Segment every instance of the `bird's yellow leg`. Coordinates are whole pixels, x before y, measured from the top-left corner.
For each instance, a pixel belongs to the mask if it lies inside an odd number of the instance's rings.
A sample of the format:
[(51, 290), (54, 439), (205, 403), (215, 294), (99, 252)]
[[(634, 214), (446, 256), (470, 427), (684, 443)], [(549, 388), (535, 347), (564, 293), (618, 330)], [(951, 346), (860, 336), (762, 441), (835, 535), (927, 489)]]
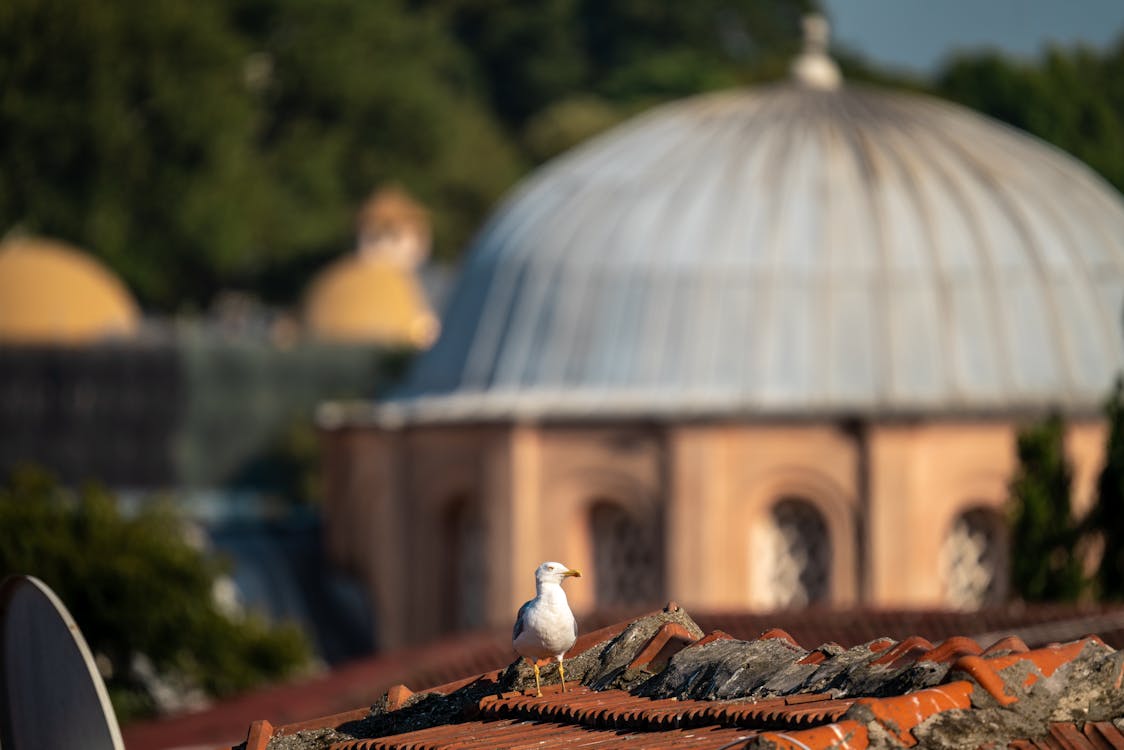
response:
[(558, 670), (560, 675), (562, 692), (565, 693), (566, 691), (565, 674), (562, 660), (559, 660), (558, 666)]
[(533, 662), (533, 666), (536, 683), (536, 693), (537, 697), (542, 697), (540, 682), (540, 671), (537, 662)]

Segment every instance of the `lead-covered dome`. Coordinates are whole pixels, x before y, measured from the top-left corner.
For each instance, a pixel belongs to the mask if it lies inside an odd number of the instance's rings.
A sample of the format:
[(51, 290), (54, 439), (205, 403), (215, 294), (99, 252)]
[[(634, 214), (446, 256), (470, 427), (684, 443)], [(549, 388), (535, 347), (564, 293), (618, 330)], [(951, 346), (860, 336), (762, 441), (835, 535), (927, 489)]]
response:
[(520, 185), (477, 237), (445, 314), (441, 338), (420, 360), (390, 412), (418, 419), (603, 416), (880, 414), (952, 412), (991, 413), (1030, 408), (1088, 409), (1103, 399), (1122, 362), (1121, 313), (1124, 308), (1124, 204), (1116, 192), (1077, 160), (1023, 133), (939, 99), (829, 82), (823, 86), (790, 83), (697, 97), (655, 109), (549, 163)]

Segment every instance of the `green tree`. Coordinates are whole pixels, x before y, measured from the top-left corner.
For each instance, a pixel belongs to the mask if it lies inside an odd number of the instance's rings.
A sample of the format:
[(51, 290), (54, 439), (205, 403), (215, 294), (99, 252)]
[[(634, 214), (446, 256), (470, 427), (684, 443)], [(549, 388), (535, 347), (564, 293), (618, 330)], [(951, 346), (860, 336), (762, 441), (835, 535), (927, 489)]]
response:
[(262, 287), (270, 297), (291, 301), (307, 278), (308, 259), (318, 263), (352, 245), (354, 212), (374, 187), (389, 181), (400, 183), (432, 209), (437, 255), (446, 259), (455, 257), (498, 197), (521, 174), (523, 164), (488, 109), (470, 58), (447, 34), (437, 18), (420, 12), (409, 13), (395, 0), (326, 0), (314, 4), (297, 0), (239, 0), (231, 4), (234, 23), (263, 72), (255, 89), (264, 120), (260, 149), (275, 187), (273, 206), (259, 236), (265, 260), (245, 282)]
[(630, 2), (609, 3), (585, 0), (581, 4), (582, 27), (588, 41), (595, 90), (623, 99), (673, 98), (748, 81), (782, 76), (801, 44), (801, 17), (815, 8), (811, 0), (703, 0), (693, 3)]
[(622, 120), (623, 113), (604, 99), (590, 95), (578, 95), (549, 105), (529, 120), (525, 130), (524, 140), (525, 146), (533, 160), (541, 162), (571, 148)]
[(1124, 139), (1119, 138), (1124, 126), (1124, 43), (1123, 39), (1107, 52), (1100, 52), (1084, 47), (1051, 47), (1040, 59), (1030, 62), (1016, 61), (995, 53), (972, 54), (955, 58), (944, 68), (935, 81), (935, 92), (1027, 131), (1059, 147), (1088, 164), (1119, 189), (1124, 190)]
[(372, 189), (391, 179), (404, 185), (434, 211), (438, 252), (454, 256), (500, 193), (517, 177), (522, 164), (482, 101), (470, 61), (435, 18), (406, 11), (397, 0), (325, 0), (316, 4), (294, 0), (200, 0), (190, 3), (119, 0), (92, 4), (78, 0), (5, 0), (0, 11), (0, 175), (0, 235), (14, 227), (67, 239), (98, 254), (122, 275), (146, 306), (167, 311), (206, 304), (223, 287), (252, 288), (274, 302), (294, 302), (312, 269), (353, 246), (353, 214)]
[(221, 696), (293, 674), (308, 662), (309, 650), (303, 633), (293, 624), (272, 628), (256, 616), (235, 617), (222, 613), (213, 594), (215, 582), (224, 569), (220, 562), (204, 555), (186, 541), (181, 522), (166, 508), (145, 509), (131, 519), (120, 516), (114, 498), (94, 487), (70, 493), (37, 469), (15, 471), (0, 488), (0, 577), (15, 573), (35, 575), (53, 588), (73, 614), (93, 652), (108, 659), (113, 672), (106, 682), (120, 719), (152, 713), (156, 707), (142, 674), (135, 668), (137, 657), (146, 658), (164, 680), (176, 685), (198, 688), (211, 696)]
[(634, 0), (627, 2), (603, 2), (599, 0), (547, 0), (537, 3), (512, 3), (501, 0), (413, 0), (413, 7), (435, 12), (473, 57), (493, 110), (515, 137), (528, 144), (533, 157), (543, 153), (544, 132), (543, 116), (565, 102), (582, 102), (553, 113), (553, 119), (562, 119), (558, 134), (592, 123), (590, 102), (597, 102), (597, 123), (606, 124), (658, 102), (753, 80), (781, 76), (800, 43), (800, 17), (814, 7), (811, 0), (703, 0), (687, 3)]
[(471, 66), (485, 90), (491, 108), (514, 133), (525, 119), (549, 104), (586, 88), (591, 73), (582, 33), (578, 23), (579, 3), (574, 0), (542, 0), (538, 2), (507, 2), (503, 0), (413, 0), (414, 11), (438, 18), (471, 57)]
[(1124, 380), (1117, 378), (1112, 394), (1106, 403), (1105, 414), (1109, 429), (1105, 453), (1105, 463), (1098, 480), (1096, 502), (1087, 520), (1087, 530), (1092, 534), (1100, 535), (1103, 542), (1103, 552), (1096, 574), (1098, 593), (1101, 598), (1116, 600), (1124, 599)]
[(194, 292), (241, 269), (253, 240), (252, 217), (264, 202), (268, 182), (251, 153), (259, 118), (243, 89), (240, 74), (246, 47), (229, 29), (217, 3), (152, 3), (141, 0), (87, 3), (76, 0), (9, 0), (0, 8), (0, 136), (0, 233), (14, 226), (59, 237), (92, 249), (116, 269), (146, 302), (172, 306), (189, 288)]
[(1027, 601), (1074, 601), (1084, 589), (1081, 561), (1077, 553), (1078, 529), (1071, 514), (1070, 495), (1072, 472), (1064, 453), (1064, 424), (1058, 415), (1022, 429), (1017, 436), (1018, 469), (1010, 487), (1012, 506), (1011, 564), (1012, 588), (1016, 594)]

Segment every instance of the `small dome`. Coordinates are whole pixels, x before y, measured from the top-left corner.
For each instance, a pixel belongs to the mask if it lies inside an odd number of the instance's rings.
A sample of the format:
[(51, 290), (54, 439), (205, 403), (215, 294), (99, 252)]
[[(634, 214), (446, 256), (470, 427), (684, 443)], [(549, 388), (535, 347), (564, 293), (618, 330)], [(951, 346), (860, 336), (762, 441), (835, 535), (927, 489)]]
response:
[(811, 79), (698, 97), (663, 106), (600, 136), (538, 170), (500, 208), (474, 244), (445, 314), (443, 336), (421, 359), (389, 414), (402, 410), (419, 418), (606, 415), (859, 415), (1008, 412), (1029, 408), (1093, 409), (1102, 400), (1122, 364), (1121, 313), (1124, 308), (1124, 204), (1116, 192), (1086, 166), (1043, 142), (961, 107), (937, 99), (827, 81), (821, 74)]
[(362, 342), (418, 348), (428, 347), (436, 337), (439, 327), (438, 321), (414, 272), (389, 259), (352, 254), (332, 264), (317, 276), (311, 284), (304, 307), (305, 324), (316, 338), (344, 342)]
[(109, 270), (90, 255), (60, 242), (42, 239), (18, 238), (0, 243), (0, 340), (9, 343), (88, 343), (103, 338), (133, 335), (139, 327), (140, 312), (136, 302), (122, 282)]

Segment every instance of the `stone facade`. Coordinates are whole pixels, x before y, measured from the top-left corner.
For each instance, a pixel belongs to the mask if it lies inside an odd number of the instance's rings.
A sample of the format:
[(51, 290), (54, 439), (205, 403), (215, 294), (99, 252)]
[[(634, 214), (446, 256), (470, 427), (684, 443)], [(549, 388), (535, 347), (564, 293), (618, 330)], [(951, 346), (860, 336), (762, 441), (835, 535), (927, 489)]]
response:
[[(533, 593), (531, 571), (544, 559), (560, 560), (586, 573), (568, 592), (576, 612), (647, 607), (670, 598), (696, 610), (764, 609), (784, 603), (770, 587), (798, 588), (802, 599), (786, 603), (915, 607), (973, 606), (1004, 596), (1002, 561), (1006, 559), (1003, 514), (1015, 461), (1014, 419), (948, 419), (857, 422), (499, 423), (388, 428), (353, 424), (326, 430), (327, 546), (333, 561), (359, 576), (371, 594), (381, 648), (419, 642), (452, 630), (509, 625), (517, 607)], [(1074, 506), (1079, 514), (1089, 507), (1104, 445), (1104, 423), (1092, 419), (1069, 422), (1066, 447), (1074, 470)]]

